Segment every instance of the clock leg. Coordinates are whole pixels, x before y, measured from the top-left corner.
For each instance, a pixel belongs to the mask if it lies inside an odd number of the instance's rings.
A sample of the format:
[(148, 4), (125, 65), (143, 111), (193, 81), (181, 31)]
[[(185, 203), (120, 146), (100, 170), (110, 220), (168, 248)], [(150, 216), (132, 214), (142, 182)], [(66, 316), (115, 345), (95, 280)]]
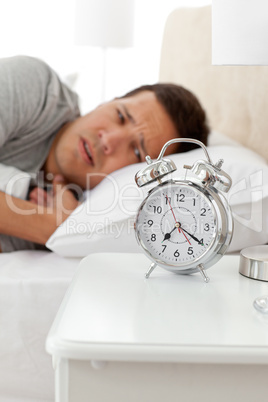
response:
[(145, 275), (145, 277), (147, 280), (157, 265), (156, 263), (152, 263), (150, 266), (149, 270), (148, 271)]
[(204, 268), (203, 264), (199, 264), (197, 267), (199, 270), (205, 282), (207, 283), (211, 280), (210, 279), (207, 275)]

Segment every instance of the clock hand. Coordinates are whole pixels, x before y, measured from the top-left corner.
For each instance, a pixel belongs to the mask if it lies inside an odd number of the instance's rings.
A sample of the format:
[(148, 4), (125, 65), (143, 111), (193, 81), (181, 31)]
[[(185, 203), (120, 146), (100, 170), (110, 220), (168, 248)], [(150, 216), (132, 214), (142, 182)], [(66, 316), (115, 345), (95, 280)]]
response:
[(188, 232), (188, 231), (181, 227), (182, 231), (187, 233), (190, 237), (201, 245), (204, 246), (203, 242), (202, 242), (198, 239), (192, 234)]
[(181, 232), (180, 229), (180, 224), (178, 224), (178, 223), (175, 216), (173, 209), (169, 200), (168, 196), (166, 194), (166, 198), (170, 207), (172, 213), (175, 221), (178, 226), (175, 227), (178, 227), (179, 234)]
[[(182, 233), (183, 234), (186, 239), (191, 246), (191, 244), (189, 240), (185, 234), (182, 228), (181, 227), (181, 224), (178, 222), (176, 222), (175, 226), (171, 231), (171, 232), (165, 234), (164, 237), (163, 241), (162, 242), (166, 240), (170, 239), (172, 231), (173, 232), (177, 227), (180, 231), (181, 234)], [(182, 232), (181, 233), (181, 229), (182, 229)]]
[(189, 240), (185, 234), (184, 232), (185, 232), (191, 236), (190, 233), (189, 233), (186, 231), (181, 227), (182, 233), (186, 239), (189, 244), (191, 245), (190, 241)]
[[(166, 194), (166, 198), (168, 202), (172, 213), (175, 221), (176, 222), (175, 229), (177, 226), (179, 233), (181, 233), (181, 224), (178, 222), (177, 221), (172, 207), (168, 197), (167, 196)], [(188, 238), (187, 237), (184, 232), (182, 232), (188, 243), (191, 245), (191, 244)], [(165, 237), (163, 241), (166, 240)], [(173, 228), (172, 232), (174, 230)], [(167, 237), (170, 238), (170, 237), (171, 236)], [(171, 231), (170, 233), (172, 233)], [(166, 238), (166, 235), (165, 236)]]
[(173, 229), (172, 228), (171, 232), (165, 234), (164, 237), (163, 241), (162, 242), (166, 240), (170, 239), (171, 235), (171, 233), (177, 228), (176, 224)]

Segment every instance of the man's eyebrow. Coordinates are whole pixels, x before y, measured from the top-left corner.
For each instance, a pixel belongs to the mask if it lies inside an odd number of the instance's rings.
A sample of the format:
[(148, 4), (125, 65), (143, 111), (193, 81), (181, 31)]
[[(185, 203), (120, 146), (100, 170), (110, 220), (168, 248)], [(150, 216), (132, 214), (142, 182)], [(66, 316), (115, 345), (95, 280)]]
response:
[(131, 123), (136, 124), (136, 122), (134, 118), (130, 113), (127, 107), (123, 104), (122, 103), (122, 108), (123, 108), (126, 115), (127, 116)]

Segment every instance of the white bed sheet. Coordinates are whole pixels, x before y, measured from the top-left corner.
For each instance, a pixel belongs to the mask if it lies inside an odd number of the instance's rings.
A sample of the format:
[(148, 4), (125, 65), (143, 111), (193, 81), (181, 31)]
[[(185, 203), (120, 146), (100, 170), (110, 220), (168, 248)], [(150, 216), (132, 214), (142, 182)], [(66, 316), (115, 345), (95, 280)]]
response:
[(54, 402), (54, 376), (51, 359), (45, 350), (45, 340), (63, 297), (80, 262), (79, 258), (63, 258), (51, 252), (43, 251), (19, 251), (0, 255), (0, 402)]

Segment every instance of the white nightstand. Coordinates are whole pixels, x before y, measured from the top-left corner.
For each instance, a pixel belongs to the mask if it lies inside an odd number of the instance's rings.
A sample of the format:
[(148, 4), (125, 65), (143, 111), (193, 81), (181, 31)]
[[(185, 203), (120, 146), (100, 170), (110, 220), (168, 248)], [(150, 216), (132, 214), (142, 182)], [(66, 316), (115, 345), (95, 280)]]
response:
[(208, 271), (211, 281), (206, 285), (199, 274), (188, 276), (175, 275), (160, 268), (156, 269), (149, 279), (144, 278), (150, 261), (142, 254), (107, 254), (93, 254), (82, 260), (75, 277), (58, 313), (47, 339), (47, 351), (52, 355), (55, 369), (56, 402), (157, 402), (228, 401), (259, 402), (268, 400), (268, 318), (255, 310), (252, 304), (255, 298), (268, 293), (268, 284), (243, 277), (238, 272), (239, 256), (225, 256)]

